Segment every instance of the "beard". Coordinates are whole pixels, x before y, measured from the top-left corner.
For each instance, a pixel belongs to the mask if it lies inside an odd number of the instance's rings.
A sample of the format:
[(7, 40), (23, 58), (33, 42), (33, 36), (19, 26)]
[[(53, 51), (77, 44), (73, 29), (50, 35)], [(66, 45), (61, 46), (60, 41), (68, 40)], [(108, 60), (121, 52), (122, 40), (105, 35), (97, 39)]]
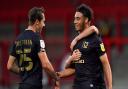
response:
[(85, 23), (83, 23), (81, 24), (79, 29), (76, 30), (81, 33), (85, 28)]

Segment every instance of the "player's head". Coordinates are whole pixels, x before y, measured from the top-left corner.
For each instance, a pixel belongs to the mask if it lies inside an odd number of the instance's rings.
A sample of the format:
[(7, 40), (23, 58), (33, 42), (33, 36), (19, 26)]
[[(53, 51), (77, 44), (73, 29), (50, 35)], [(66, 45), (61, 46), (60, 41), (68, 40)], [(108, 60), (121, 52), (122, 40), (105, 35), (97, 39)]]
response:
[(29, 21), (29, 25), (30, 25), (34, 26), (36, 31), (40, 32), (45, 25), (44, 21), (45, 23), (44, 9), (42, 8), (34, 7), (31, 9), (30, 10), (28, 14)]
[(76, 13), (75, 14), (74, 21), (75, 27), (77, 31), (81, 31), (85, 29), (87, 24), (88, 25), (89, 25), (93, 15), (93, 12), (91, 8), (84, 4), (82, 4), (76, 8)]

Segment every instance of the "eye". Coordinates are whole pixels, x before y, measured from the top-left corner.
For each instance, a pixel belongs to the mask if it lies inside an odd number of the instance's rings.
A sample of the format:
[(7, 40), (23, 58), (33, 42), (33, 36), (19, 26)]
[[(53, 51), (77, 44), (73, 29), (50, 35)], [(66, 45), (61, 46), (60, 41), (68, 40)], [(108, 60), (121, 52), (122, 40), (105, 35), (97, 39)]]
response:
[(75, 20), (80, 20), (80, 18), (78, 17), (76, 17)]

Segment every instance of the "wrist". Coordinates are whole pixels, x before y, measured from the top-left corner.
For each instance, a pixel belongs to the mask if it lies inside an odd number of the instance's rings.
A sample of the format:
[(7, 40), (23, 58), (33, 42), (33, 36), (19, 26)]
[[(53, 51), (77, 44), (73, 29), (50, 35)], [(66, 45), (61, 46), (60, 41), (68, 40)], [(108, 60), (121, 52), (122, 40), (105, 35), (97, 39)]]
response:
[(58, 75), (55, 80), (55, 81), (59, 81), (60, 79), (60, 77)]

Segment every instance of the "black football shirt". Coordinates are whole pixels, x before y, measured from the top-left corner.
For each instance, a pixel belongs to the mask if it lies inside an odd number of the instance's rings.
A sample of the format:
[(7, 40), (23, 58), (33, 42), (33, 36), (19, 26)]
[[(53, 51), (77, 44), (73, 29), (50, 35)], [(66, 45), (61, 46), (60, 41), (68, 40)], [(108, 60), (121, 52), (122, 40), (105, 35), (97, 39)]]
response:
[(104, 85), (104, 80), (103, 71), (102, 64), (100, 60), (100, 56), (102, 56), (105, 52), (104, 44), (103, 43), (100, 37), (94, 33), (94, 34), (91, 35), (87, 37), (82, 39), (79, 41), (78, 42), (73, 49), (73, 50), (78, 49), (79, 49), (82, 54), (81, 58), (80, 59), (80, 60), (73, 62), (73, 64), (75, 68), (76, 72), (75, 73), (75, 79), (74, 83), (77, 84), (87, 81), (88, 81), (93, 84), (98, 85)]
[(23, 83), (28, 84), (36, 86), (42, 86), (42, 68), (41, 63), (38, 56), (38, 52), (39, 52), (43, 49), (45, 49), (45, 45), (43, 40), (41, 40), (41, 38), (39, 34), (34, 32), (31, 30), (26, 30), (21, 34), (20, 34), (16, 40), (11, 48), (10, 53), (10, 55), (14, 56), (15, 58), (16, 56), (16, 60), (18, 64), (18, 66), (23, 70), (20, 73), (22, 81), (20, 82)]

